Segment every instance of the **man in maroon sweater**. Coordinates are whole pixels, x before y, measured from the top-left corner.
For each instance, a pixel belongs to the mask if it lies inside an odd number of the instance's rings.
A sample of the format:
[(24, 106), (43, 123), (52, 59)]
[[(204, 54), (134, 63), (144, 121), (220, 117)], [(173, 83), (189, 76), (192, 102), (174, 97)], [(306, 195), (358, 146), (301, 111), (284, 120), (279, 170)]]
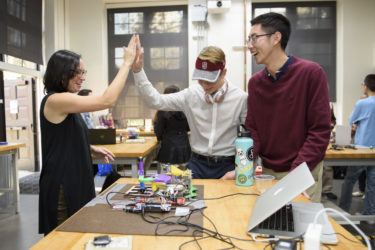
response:
[(246, 127), (251, 131), (251, 135), (254, 141), (254, 157), (260, 156), (262, 162), (264, 174), (270, 174), (280, 179), (304, 161), (308, 164), (316, 183), (306, 191), (305, 195), (315, 202), (320, 202), (322, 181), (323, 161), (330, 137), (330, 111), (327, 78), (321, 67), (316, 63), (298, 58), (294, 56), (287, 56), (285, 52), (291, 30), (289, 20), (282, 15), (275, 13), (267, 13), (254, 18), (251, 22), (252, 26), (249, 36), (248, 47), (257, 64), (264, 64), (266, 68), (252, 76), (248, 84), (248, 109), (246, 123)]

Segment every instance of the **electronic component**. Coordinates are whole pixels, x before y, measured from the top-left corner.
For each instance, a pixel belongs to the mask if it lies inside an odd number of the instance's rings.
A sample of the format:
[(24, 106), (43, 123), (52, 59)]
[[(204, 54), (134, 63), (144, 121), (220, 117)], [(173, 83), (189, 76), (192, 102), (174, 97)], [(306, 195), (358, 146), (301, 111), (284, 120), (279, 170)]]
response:
[(111, 241), (110, 237), (107, 235), (103, 235), (105, 236), (98, 236), (94, 238), (93, 243), (96, 246), (104, 246), (108, 245)]
[(296, 248), (296, 242), (295, 240), (281, 239), (275, 243), (275, 245), (274, 250), (295, 250)]
[(144, 212), (169, 212), (171, 209), (171, 204), (167, 204), (149, 203), (137, 203), (133, 205), (128, 205), (125, 207), (125, 211), (127, 212), (136, 213), (141, 213), (143, 209)]

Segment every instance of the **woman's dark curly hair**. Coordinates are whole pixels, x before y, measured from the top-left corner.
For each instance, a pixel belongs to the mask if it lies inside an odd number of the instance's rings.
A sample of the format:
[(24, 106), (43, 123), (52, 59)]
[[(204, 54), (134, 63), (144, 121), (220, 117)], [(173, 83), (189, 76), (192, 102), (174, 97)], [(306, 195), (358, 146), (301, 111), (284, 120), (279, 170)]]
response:
[(59, 50), (52, 55), (48, 62), (46, 71), (44, 77), (43, 81), (45, 86), (43, 90), (47, 93), (52, 92), (62, 93), (60, 92), (67, 92), (67, 88), (69, 83), (69, 80), (73, 78), (76, 74), (76, 70), (79, 65), (81, 56), (78, 54), (71, 51), (65, 50)]

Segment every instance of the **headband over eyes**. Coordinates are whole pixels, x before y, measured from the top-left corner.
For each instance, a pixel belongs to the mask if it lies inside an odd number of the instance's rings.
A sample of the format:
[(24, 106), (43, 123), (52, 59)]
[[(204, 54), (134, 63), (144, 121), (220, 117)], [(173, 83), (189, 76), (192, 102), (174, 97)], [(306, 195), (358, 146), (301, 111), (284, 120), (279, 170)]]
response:
[(192, 79), (195, 80), (201, 80), (209, 82), (216, 82), (219, 77), (221, 72), (225, 67), (225, 60), (224, 62), (220, 62), (215, 64), (207, 60), (202, 60), (198, 58), (197, 58), (195, 66), (195, 69), (193, 73)]

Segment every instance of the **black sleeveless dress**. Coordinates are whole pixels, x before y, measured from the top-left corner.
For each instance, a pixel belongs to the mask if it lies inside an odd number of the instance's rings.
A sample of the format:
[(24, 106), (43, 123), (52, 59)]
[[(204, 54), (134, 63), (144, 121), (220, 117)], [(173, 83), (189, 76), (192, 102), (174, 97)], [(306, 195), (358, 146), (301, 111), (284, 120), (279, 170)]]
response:
[(187, 163), (189, 160), (191, 155), (191, 151), (188, 134), (187, 133), (190, 129), (186, 117), (183, 112), (179, 111), (159, 111), (157, 121), (154, 125), (154, 130), (157, 137), (160, 142), (161, 140), (161, 145), (160, 149), (158, 153), (157, 160), (162, 163), (178, 164)]
[(60, 183), (62, 185), (67, 205), (68, 215), (71, 216), (93, 198), (95, 197), (95, 188), (92, 170), (92, 161), (87, 128), (79, 113), (75, 114), (69, 114), (64, 121), (58, 124), (50, 123), (45, 117), (43, 112), (46, 101), (53, 93), (50, 93), (43, 98), (40, 108), (40, 117), (42, 152), (42, 169), (39, 183), (40, 187), (39, 204), (39, 233), (47, 234), (57, 226), (57, 206)]

